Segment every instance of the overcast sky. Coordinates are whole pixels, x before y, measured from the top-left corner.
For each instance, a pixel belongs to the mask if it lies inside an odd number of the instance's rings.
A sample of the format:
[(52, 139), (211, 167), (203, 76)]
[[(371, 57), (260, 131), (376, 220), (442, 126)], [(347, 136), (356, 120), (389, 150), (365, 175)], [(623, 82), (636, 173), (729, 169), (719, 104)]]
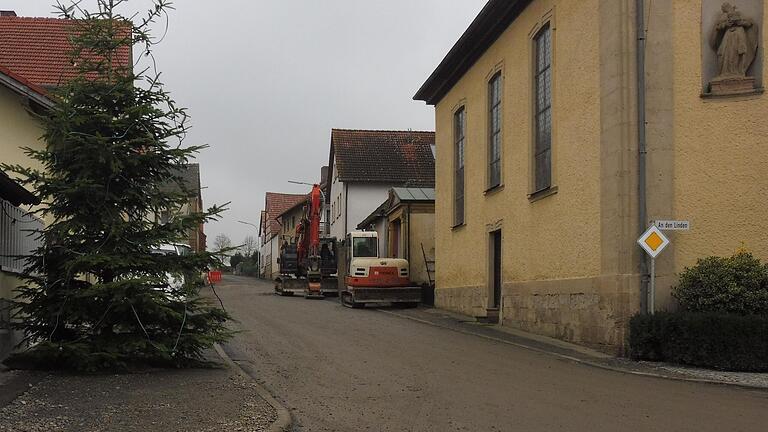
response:
[[(411, 98), (477, 14), (487, 0), (175, 0), (176, 10), (171, 12), (168, 36), (156, 50), (159, 69), (163, 72), (165, 85), (179, 104), (190, 110), (192, 129), (187, 139), (189, 144), (209, 144), (211, 148), (200, 154), (204, 206), (232, 201), (222, 221), (206, 225), (209, 247), (218, 233), (225, 233), (238, 245), (248, 234), (257, 235), (256, 229), (236, 222), (243, 219), (257, 225), (266, 192), (305, 193), (309, 187), (288, 184), (289, 180), (318, 182), (321, 166), (327, 164), (331, 128), (434, 130), (434, 109)], [(0, 10), (15, 10), (19, 16), (52, 16), (54, 0), (0, 0)], [(144, 8), (150, 0), (130, 0), (123, 13)]]

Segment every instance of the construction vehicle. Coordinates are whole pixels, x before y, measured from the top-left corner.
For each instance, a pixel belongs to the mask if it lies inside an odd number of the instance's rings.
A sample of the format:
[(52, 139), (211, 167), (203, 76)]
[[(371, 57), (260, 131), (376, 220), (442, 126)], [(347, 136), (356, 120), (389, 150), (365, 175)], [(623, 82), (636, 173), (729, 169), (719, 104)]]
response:
[(305, 298), (322, 298), (325, 294), (337, 294), (337, 283), (336, 242), (334, 238), (321, 237), (320, 222), (322, 211), (322, 192), (319, 185), (313, 185), (313, 189), (308, 198), (304, 215), (296, 228), (296, 244), (292, 245), (287, 243), (281, 246), (279, 262), (280, 270), (279, 275), (276, 279), (275, 290), (277, 294), (286, 295), (303, 294)]
[(416, 307), (421, 300), (421, 288), (412, 284), (409, 277), (409, 264), (407, 260), (398, 258), (379, 258), (378, 237), (377, 232), (357, 231), (348, 233), (340, 252), (338, 275), (340, 302), (345, 306), (352, 308), (363, 307), (367, 304), (389, 304)]

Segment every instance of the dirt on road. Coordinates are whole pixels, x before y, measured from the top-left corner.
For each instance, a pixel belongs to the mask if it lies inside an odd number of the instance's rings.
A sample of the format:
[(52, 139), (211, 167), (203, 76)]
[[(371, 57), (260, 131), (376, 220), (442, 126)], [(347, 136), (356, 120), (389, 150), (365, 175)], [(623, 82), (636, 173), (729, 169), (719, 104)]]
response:
[(292, 411), (298, 431), (567, 431), (768, 431), (768, 396), (766, 392), (629, 375), (586, 366), (525, 349), (400, 318), (369, 309), (355, 310), (342, 307), (337, 301), (274, 296), (271, 283), (243, 277), (227, 277), (217, 290), (227, 308), (239, 321), (237, 327), (243, 331), (225, 349), (237, 361), (244, 365)]

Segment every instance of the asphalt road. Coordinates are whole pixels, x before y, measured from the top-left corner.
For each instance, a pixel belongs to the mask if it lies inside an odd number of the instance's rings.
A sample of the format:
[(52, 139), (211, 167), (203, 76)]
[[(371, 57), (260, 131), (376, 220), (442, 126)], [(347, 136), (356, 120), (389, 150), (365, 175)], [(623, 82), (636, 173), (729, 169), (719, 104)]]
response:
[(396, 317), (371, 309), (355, 310), (342, 307), (335, 301), (274, 296), (269, 283), (248, 278), (228, 276), (217, 290), (227, 308), (239, 322), (235, 326), (243, 331), (225, 348), (236, 361), (245, 362), (253, 373), (292, 413), (298, 431), (627, 431), (768, 431), (768, 393), (715, 385), (682, 382), (625, 374), (578, 364), (533, 351)]

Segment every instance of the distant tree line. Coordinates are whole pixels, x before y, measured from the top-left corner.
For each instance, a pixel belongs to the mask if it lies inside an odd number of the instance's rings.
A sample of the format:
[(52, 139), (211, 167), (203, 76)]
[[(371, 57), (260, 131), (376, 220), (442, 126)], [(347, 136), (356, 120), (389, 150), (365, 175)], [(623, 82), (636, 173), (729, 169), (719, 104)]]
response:
[(233, 273), (251, 276), (259, 276), (259, 267), (260, 255), (258, 249), (258, 244), (256, 240), (253, 236), (247, 236), (244, 240), (238, 251), (230, 258), (230, 263)]

